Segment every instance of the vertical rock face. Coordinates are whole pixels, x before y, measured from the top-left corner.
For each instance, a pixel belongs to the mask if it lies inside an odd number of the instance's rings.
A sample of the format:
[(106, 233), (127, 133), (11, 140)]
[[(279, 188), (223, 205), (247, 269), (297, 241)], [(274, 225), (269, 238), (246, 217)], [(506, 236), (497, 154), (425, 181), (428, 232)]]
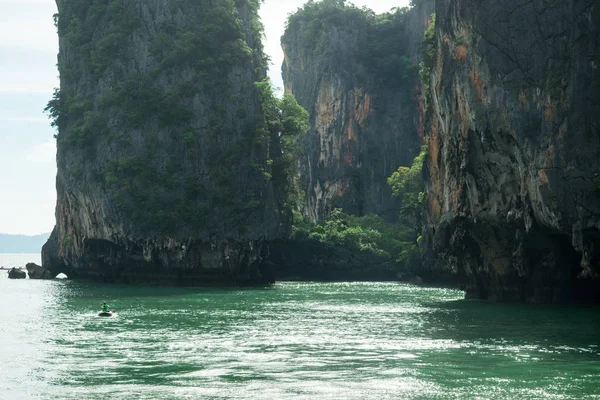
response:
[(283, 72), (285, 87), (311, 115), (311, 127), (303, 142), (305, 156), (300, 163), (301, 174), (300, 184), (306, 195), (305, 213), (314, 221), (322, 220), (333, 208), (340, 207), (346, 212), (357, 215), (376, 213), (392, 219), (397, 215), (398, 205), (385, 181), (400, 165), (410, 165), (420, 146), (423, 126), (418, 71), (421, 39), (433, 10), (433, 1), (426, 0), (408, 12), (404, 10), (381, 17), (349, 6), (310, 4), (291, 18), (282, 41), (285, 57)]
[(58, 1), (57, 25), (60, 39), (59, 67), (62, 85), (49, 106), (58, 129), (57, 226), (43, 252), (44, 267), (75, 277), (89, 277), (111, 281), (189, 284), (262, 282), (271, 279), (261, 262), (263, 243), (288, 234), (290, 217), (284, 209), (281, 185), (271, 179), (270, 164), (278, 155), (278, 137), (267, 130), (261, 96), (254, 83), (265, 79), (266, 61), (262, 51), (260, 24), (257, 14), (258, 0), (153, 0), (147, 1), (129, 0), (109, 2), (97, 0)]
[(600, 133), (597, 122), (600, 111), (600, 6), (594, 0), (543, 1), (508, 0), (504, 1), (438, 0), (436, 6), (437, 59), (434, 63), (431, 76), (431, 136), (427, 169), (427, 224), (421, 243), (425, 256), (425, 265), (433, 277), (451, 270), (464, 278), (468, 296), (503, 301), (562, 302), (572, 300), (600, 301)]

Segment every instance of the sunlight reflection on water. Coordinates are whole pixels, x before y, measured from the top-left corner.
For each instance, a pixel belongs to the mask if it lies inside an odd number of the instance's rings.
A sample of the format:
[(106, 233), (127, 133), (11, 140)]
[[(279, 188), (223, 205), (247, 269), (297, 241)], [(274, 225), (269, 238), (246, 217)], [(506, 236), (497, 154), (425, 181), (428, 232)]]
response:
[[(20, 305), (5, 313), (0, 329), (1, 336), (15, 338), (0, 353), (0, 368), (5, 379), (4, 387), (13, 398), (34, 397), (65, 399), (143, 398), (162, 399), (199, 398), (228, 399), (365, 399), (431, 398), (436, 399), (490, 398), (501, 399), (528, 398), (591, 398), (598, 393), (600, 350), (596, 344), (600, 333), (597, 309), (500, 305), (459, 300), (463, 294), (455, 290), (426, 288), (392, 283), (280, 283), (268, 289), (221, 290), (217, 289), (139, 287), (64, 281), (0, 281), (0, 302)], [(109, 319), (95, 316), (103, 300), (119, 311)], [(569, 325), (562, 324), (568, 314)]]

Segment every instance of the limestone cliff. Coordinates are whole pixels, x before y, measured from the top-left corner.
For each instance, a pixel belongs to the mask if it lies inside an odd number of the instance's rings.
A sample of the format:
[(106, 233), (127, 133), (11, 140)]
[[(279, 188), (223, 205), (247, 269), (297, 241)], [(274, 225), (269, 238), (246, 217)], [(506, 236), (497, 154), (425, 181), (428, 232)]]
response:
[(270, 169), (280, 155), (278, 133), (268, 130), (261, 94), (256, 84), (266, 77), (266, 61), (262, 50), (258, 0), (130, 0), (118, 1), (84, 0), (80, 1), (58, 0), (57, 26), (60, 40), (59, 66), (61, 85), (49, 107), (58, 130), (56, 229), (43, 251), (44, 267), (70, 276), (127, 282), (156, 282), (177, 284), (246, 283), (270, 281), (272, 277), (262, 262), (264, 242), (288, 235), (290, 215), (284, 207), (284, 178)]
[(600, 133), (597, 125), (600, 111), (600, 7), (595, 0), (534, 1), (526, 0), (436, 0), (436, 52), (431, 75), (431, 110), (427, 194), (427, 223), (421, 244), (430, 277), (452, 271), (464, 279), (468, 297), (502, 301), (562, 302), (573, 300), (600, 301)]
[(402, 9), (379, 16), (367, 11), (333, 1), (309, 3), (290, 18), (282, 43), (286, 59), (282, 68), (286, 91), (291, 92), (311, 115), (311, 127), (302, 144), (304, 148), (303, 157), (300, 161), (300, 186), (305, 192), (305, 214), (315, 221), (320, 221), (335, 207), (343, 208), (345, 212), (357, 215), (377, 213), (395, 222), (399, 206), (385, 180), (401, 165), (410, 165), (419, 150), (423, 130), (422, 109), (418, 71), (421, 39), (433, 10), (433, 0), (420, 1), (412, 10)]

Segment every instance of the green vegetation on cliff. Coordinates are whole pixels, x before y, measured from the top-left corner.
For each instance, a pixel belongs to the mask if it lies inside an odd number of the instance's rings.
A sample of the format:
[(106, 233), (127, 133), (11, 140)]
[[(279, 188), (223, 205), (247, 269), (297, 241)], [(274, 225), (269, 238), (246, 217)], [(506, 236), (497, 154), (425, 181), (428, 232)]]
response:
[(339, 247), (387, 259), (396, 263), (405, 271), (411, 271), (419, 262), (419, 252), (415, 245), (416, 241), (414, 230), (402, 224), (386, 222), (379, 216), (373, 214), (361, 217), (354, 216), (343, 213), (341, 209), (335, 209), (327, 219), (317, 224), (312, 223), (298, 213), (295, 214), (295, 221), (293, 231), (292, 240), (300, 243), (308, 241), (318, 242), (327, 247)]
[[(185, 98), (197, 93), (201, 90), (209, 95), (217, 95), (226, 88), (229, 73), (236, 65), (252, 63), (255, 69), (256, 80), (261, 80), (267, 67), (267, 58), (263, 53), (260, 38), (264, 29), (257, 15), (253, 15), (251, 23), (254, 49), (247, 43), (238, 12), (232, 1), (226, 1), (214, 5), (197, 8), (197, 23), (185, 29), (177, 29), (171, 22), (160, 25), (149, 51), (155, 62), (150, 70), (128, 79), (120, 80), (118, 85), (102, 92), (96, 100), (92, 94), (98, 80), (106, 73), (126, 75), (128, 50), (131, 45), (127, 39), (140, 25), (140, 18), (119, 2), (110, 2), (107, 6), (104, 0), (83, 0), (75, 2), (58, 0), (60, 13), (55, 15), (56, 26), (63, 42), (73, 47), (80, 58), (76, 66), (59, 61), (58, 68), (63, 81), (70, 82), (85, 77), (86, 92), (64, 85), (56, 91), (46, 110), (53, 119), (53, 125), (59, 128), (58, 138), (71, 148), (78, 149), (92, 145), (97, 138), (106, 132), (107, 121), (102, 119), (101, 114), (111, 113), (112, 118), (117, 117), (125, 126), (141, 128), (156, 120), (161, 126), (183, 125), (193, 117), (190, 105), (185, 103)], [(196, 86), (183, 85), (166, 88), (160, 85), (156, 80), (177, 74), (183, 68), (189, 68), (197, 77)], [(252, 12), (257, 13), (258, 0), (248, 2)], [(98, 37), (93, 36), (100, 32), (103, 24), (109, 24)], [(70, 124), (67, 134), (63, 128)], [(216, 115), (215, 120), (226, 115)]]
[(297, 162), (300, 150), (298, 146), (300, 136), (307, 132), (309, 125), (309, 113), (300, 106), (292, 94), (286, 92), (281, 100), (275, 97), (273, 89), (268, 78), (255, 84), (261, 94), (265, 118), (272, 140), (278, 146), (272, 146), (268, 162), (271, 168), (271, 173), (265, 173), (278, 186), (283, 188), (285, 206), (286, 210), (293, 210), (298, 207), (299, 197), (299, 188), (295, 182), (298, 174)]
[(388, 183), (392, 188), (394, 195), (400, 198), (402, 202), (401, 219), (412, 226), (420, 226), (424, 195), (423, 167), (425, 159), (427, 155), (427, 146), (423, 145), (421, 149), (420, 154), (415, 158), (411, 167), (400, 166), (388, 179)]
[(316, 241), (326, 246), (341, 247), (386, 258), (397, 263), (405, 271), (414, 272), (420, 261), (418, 242), (421, 230), (421, 218), (424, 195), (424, 186), (422, 172), (424, 161), (427, 155), (427, 148), (423, 146), (420, 153), (415, 159), (411, 167), (400, 167), (387, 181), (392, 188), (395, 196), (401, 197), (402, 203), (402, 208), (399, 221), (395, 223), (386, 222), (379, 216), (373, 214), (361, 217), (347, 215), (339, 209), (333, 210), (326, 220), (316, 224), (312, 223), (306, 218), (301, 215), (299, 211), (295, 212), (292, 240), (300, 242), (307, 241)]
[(379, 216), (373, 214), (361, 217), (344, 214), (341, 209), (335, 209), (327, 219), (317, 224), (313, 224), (298, 212), (294, 213), (294, 223), (292, 239), (296, 241), (303, 241), (310, 240), (319, 242), (329, 246), (338, 246), (387, 258), (397, 263), (406, 271), (415, 271), (420, 262), (418, 245), (421, 229), (421, 219), (424, 194), (424, 186), (422, 172), (424, 161), (427, 155), (427, 148), (423, 146), (420, 153), (415, 159), (411, 167), (400, 167), (387, 181), (392, 188), (394, 195), (400, 197), (402, 201), (402, 208), (399, 221), (395, 223), (388, 223)]
[(437, 44), (435, 35), (436, 15), (432, 14), (431, 21), (429, 26), (425, 32), (421, 45), (422, 45), (422, 61), (420, 64), (420, 69), (419, 73), (423, 90), (425, 94), (425, 102), (427, 107), (429, 105), (431, 96), (430, 92), (431, 80), (431, 74), (437, 48)]
[(101, 187), (117, 210), (128, 217), (138, 231), (185, 235), (202, 231), (204, 236), (244, 234), (253, 221), (262, 220), (267, 195), (282, 221), (289, 221), (297, 193), (293, 185), (293, 145), (295, 138), (306, 130), (308, 115), (289, 94), (281, 101), (274, 98), (271, 87), (264, 84), (268, 59), (262, 49), (263, 26), (258, 16), (259, 0), (200, 0), (181, 9), (164, 4), (157, 6), (162, 15), (151, 31), (144, 28), (139, 6), (123, 2), (97, 0), (59, 1), (55, 20), (63, 49), (70, 57), (59, 56), (60, 86), (46, 109), (58, 130), (59, 163), (69, 164), (67, 178), (80, 184)]

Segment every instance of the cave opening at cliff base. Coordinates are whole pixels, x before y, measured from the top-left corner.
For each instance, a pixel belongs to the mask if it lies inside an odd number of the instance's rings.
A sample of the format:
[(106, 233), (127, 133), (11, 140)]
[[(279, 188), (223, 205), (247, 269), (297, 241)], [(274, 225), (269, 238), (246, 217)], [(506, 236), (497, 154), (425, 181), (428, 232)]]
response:
[(583, 303), (600, 303), (600, 281), (591, 277), (586, 277), (583, 273), (582, 265), (583, 253), (574, 249), (570, 235), (551, 233), (540, 233), (531, 239), (529, 249), (529, 260), (530, 266), (529, 273), (526, 279), (527, 283), (523, 287), (523, 298), (533, 302), (552, 303), (562, 302)]

